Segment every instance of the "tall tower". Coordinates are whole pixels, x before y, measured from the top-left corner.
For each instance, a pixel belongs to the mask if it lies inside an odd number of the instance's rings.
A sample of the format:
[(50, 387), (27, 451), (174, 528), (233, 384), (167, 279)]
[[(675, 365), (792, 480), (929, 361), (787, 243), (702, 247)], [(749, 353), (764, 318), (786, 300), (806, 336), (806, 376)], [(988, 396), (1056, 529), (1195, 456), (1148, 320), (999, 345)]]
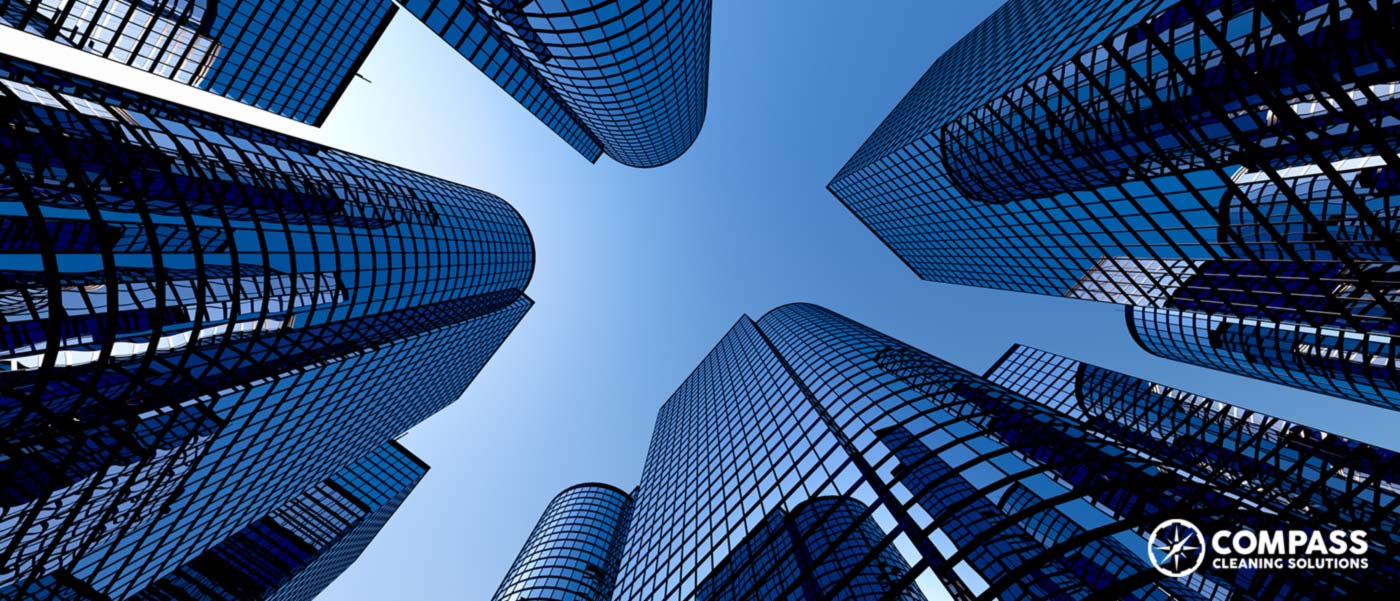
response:
[[(1393, 2), (1183, 1), (1144, 0), (1108, 3), (1010, 1), (939, 58), (829, 184), (829, 189), (923, 279), (1128, 305), (1145, 349), (1168, 357), (1390, 408), (1399, 407), (1392, 336), (1400, 331), (1400, 238), (1396, 223), (1397, 155), (1400, 56), (1390, 40), (1400, 33), (1400, 14)], [(1203, 335), (1201, 329), (1233, 330), (1227, 334)]]
[(670, 162), (685, 152), (698, 136), (706, 115), (711, 5), (710, 0), (682, 0), (659, 2), (652, 0), (406, 0), (402, 6), (418, 18), (592, 162), (603, 152), (619, 162), (632, 167), (654, 167)]
[[(613, 599), (922, 599), (941, 590), (954, 599), (1078, 599), (1086, 597), (1197, 600), (1227, 598), (1325, 597), (1395, 586), (1400, 580), (1397, 562), (1400, 454), (1033, 349), (1015, 347), (985, 376), (976, 375), (818, 306), (796, 303), (774, 309), (756, 321), (742, 317), (660, 409), (641, 479)], [(1189, 520), (1208, 533), (1359, 530), (1368, 532), (1370, 569), (1234, 570), (1205, 563), (1193, 572), (1172, 578), (1154, 567), (1147, 542), (1159, 526), (1173, 519)]]
[(558, 494), (548, 505), (492, 599), (496, 601), (517, 601), (555, 599), (563, 601), (608, 601), (615, 585), (624, 542), (634, 506), (633, 496), (608, 484), (587, 483), (572, 486)]
[(0, 273), (0, 434), (0, 590), (62, 571), (117, 599), (137, 591), (374, 450), (458, 398), (533, 302), (523, 292), (533, 271), (533, 247), (527, 225), (507, 203), (488, 193), (12, 58), (0, 57), (1, 142), (0, 239), (6, 266)]

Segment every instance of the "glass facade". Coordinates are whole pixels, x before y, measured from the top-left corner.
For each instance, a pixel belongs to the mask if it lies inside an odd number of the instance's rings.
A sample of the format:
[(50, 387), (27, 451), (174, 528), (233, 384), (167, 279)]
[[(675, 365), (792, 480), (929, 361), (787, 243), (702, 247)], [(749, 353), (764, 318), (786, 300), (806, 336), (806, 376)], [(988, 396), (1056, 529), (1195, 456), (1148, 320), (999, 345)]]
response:
[(586, 157), (595, 161), (602, 151), (619, 162), (633, 167), (655, 167), (669, 162), (683, 154), (699, 134), (706, 112), (711, 4), (708, 0), (653, 1), (649, 0), (406, 0), (400, 3)]
[(533, 246), (527, 226), (509, 204), (484, 192), (0, 55), (0, 108), (10, 126), (0, 137), (8, 151), (0, 154), (0, 250), (6, 258), (0, 282), (0, 427), (4, 431), (0, 484), (0, 590), (61, 568), (116, 599), (135, 592), (349, 465), (458, 398), (533, 302), (523, 292), (533, 270)]
[(314, 126), (322, 123), (393, 16), (397, 8), (387, 0), (338, 0), (334, 2), (301, 2), (294, 0), (0, 0), (0, 24), (24, 31)]
[[(1395, 355), (1388, 338), (1400, 328), (1400, 236), (1396, 236), (1396, 107), (1400, 100), (1400, 56), (1388, 40), (1400, 15), (1391, 1), (1131, 0), (1098, 3), (1009, 1), (938, 60), (829, 184), (829, 189), (923, 279), (1274, 323), (1281, 329), (1312, 328), (1344, 332), (1310, 342), (1334, 344), (1321, 354), (1369, 353), (1364, 362)], [(1248, 360), (1213, 361), (1210, 366), (1251, 375), (1282, 372), (1284, 384), (1320, 377), (1343, 384), (1313, 387), (1366, 403), (1385, 395), (1386, 382), (1364, 371), (1316, 364), (1307, 367), (1257, 354)], [(1364, 349), (1342, 339), (1369, 337)]]
[(22, 592), (12, 589), (0, 590), (0, 598), (30, 601), (112, 601), (111, 598), (93, 589), (83, 581), (62, 570), (60, 570), (30, 582)]
[[(985, 377), (963, 370), (821, 307), (796, 303), (775, 309), (756, 321), (742, 317), (661, 408), (641, 478), (612, 599), (922, 599), (942, 593), (953, 599), (1130, 599), (1325, 598), (1386, 588), (1400, 580), (1397, 562), (1400, 454), (1031, 349), (1016, 346)], [(1370, 570), (1227, 570), (1207, 567), (1187, 577), (1170, 578), (1152, 567), (1146, 539), (1159, 524), (1171, 518), (1187, 519), (1208, 529), (1252, 530), (1360, 528), (1371, 532)], [(511, 572), (513, 577), (546, 525), (592, 521), (589, 510), (575, 511), (576, 521), (555, 517), (556, 499)], [(540, 576), (569, 574), (539, 560)]]
[(1349, 331), (1167, 309), (1128, 307), (1127, 319), (1130, 331), (1141, 347), (1158, 356), (1358, 401), (1394, 410), (1400, 410), (1400, 374), (1397, 370), (1397, 350), (1390, 335)]
[[(1277, 516), (1311, 522), (1310, 530), (1361, 529), (1368, 532), (1370, 569), (1344, 573), (1312, 573), (1308, 578), (1329, 579), (1341, 577), (1337, 590), (1388, 590), (1400, 581), (1400, 559), (1395, 558), (1400, 539), (1400, 471), (1400, 454), (1313, 428), (1028, 347), (1014, 346), (986, 373), (986, 378), (1085, 424), (1104, 439), (1175, 472), (1181, 477), (1229, 483), (1219, 491), (1257, 504), (1266, 516)], [(1272, 590), (1302, 597), (1325, 596), (1326, 584), (1293, 582), (1271, 584)], [(1257, 587), (1268, 571), (1219, 573), (1219, 581)], [(1212, 524), (1208, 519), (1196, 518), (1197, 525)], [(1244, 516), (1247, 524), (1260, 518)], [(1176, 486), (1190, 486), (1184, 478)]]
[[(739, 601), (747, 599), (779, 599), (784, 591), (791, 591), (789, 598), (806, 600), (878, 598), (890, 590), (890, 583), (909, 570), (909, 566), (894, 548), (880, 546), (886, 534), (869, 516), (869, 509), (858, 501), (845, 497), (817, 497), (801, 502), (790, 513), (780, 508), (769, 515), (733, 549), (700, 585), (695, 598), (699, 601)], [(894, 596), (897, 601), (923, 601), (924, 597), (913, 587)], [(876, 557), (848, 578), (846, 573), (850, 565), (862, 562), (871, 554)]]
[(353, 563), (427, 471), (427, 466), (398, 444), (391, 442), (293, 499), (208, 550), (131, 598), (146, 601), (181, 601), (187, 599), (226, 601), (264, 599), (280, 601), (311, 600)]
[(634, 503), (632, 496), (610, 485), (589, 483), (570, 487), (555, 497), (549, 504), (493, 597), (493, 601), (524, 601), (547, 600), (570, 601), (607, 601), (614, 587), (626, 533), (630, 522)]

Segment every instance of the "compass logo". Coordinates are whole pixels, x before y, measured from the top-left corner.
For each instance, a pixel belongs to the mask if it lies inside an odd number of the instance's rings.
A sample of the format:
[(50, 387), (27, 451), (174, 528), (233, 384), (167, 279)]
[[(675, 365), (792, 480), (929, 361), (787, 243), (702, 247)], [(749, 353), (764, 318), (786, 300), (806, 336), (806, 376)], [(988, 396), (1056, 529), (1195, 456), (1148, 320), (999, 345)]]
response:
[(1153, 531), (1148, 539), (1149, 555), (1153, 565), (1159, 572), (1170, 577), (1182, 577), (1191, 574), (1202, 565), (1205, 554), (1205, 539), (1199, 528), (1190, 522), (1180, 519), (1171, 519), (1162, 523)]

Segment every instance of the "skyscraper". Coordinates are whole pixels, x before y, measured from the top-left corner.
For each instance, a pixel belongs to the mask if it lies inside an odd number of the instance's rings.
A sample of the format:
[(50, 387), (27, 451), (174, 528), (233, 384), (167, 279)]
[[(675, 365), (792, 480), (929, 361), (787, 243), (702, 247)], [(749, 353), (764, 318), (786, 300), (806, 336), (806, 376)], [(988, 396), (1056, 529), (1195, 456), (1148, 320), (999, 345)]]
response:
[(428, 466), (393, 441), (282, 505), (265, 517), (255, 521), (139, 593), (133, 598), (148, 601), (206, 599), (213, 601), (238, 601), (246, 599), (311, 600), (354, 562), (427, 471)]
[[(758, 320), (740, 319), (659, 411), (640, 484), (613, 599), (920, 599), (944, 592), (953, 599), (1111, 599), (1321, 598), (1400, 584), (1397, 560), (1400, 454), (1029, 348), (1015, 347), (984, 376), (971, 373), (820, 307), (796, 303), (775, 309)], [(1192, 574), (1172, 578), (1154, 568), (1147, 541), (1161, 523), (1185, 518), (1211, 531), (1362, 529), (1369, 533), (1371, 569), (1233, 570), (1205, 565)]]
[[(939, 58), (829, 184), (829, 189), (921, 277), (928, 280), (1131, 305), (1143, 346), (1157, 354), (1390, 408), (1400, 407), (1395, 387), (1393, 334), (1400, 332), (1400, 240), (1396, 227), (1396, 103), (1400, 101), (1400, 57), (1392, 44), (1400, 17), (1392, 1), (1341, 0), (1334, 2), (1132, 0), (1108, 3), (1010, 1)], [(1232, 336), (1202, 336), (1197, 323), (1231, 324)]]
[(607, 484), (587, 483), (573, 486), (559, 493), (549, 504), (493, 597), (493, 601), (514, 601), (554, 599), (566, 601), (606, 601), (614, 588), (626, 534), (634, 504), (633, 496)]
[(63, 572), (116, 599), (132, 594), (360, 459), (458, 397), (532, 304), (523, 292), (533, 270), (533, 247), (527, 226), (509, 205), (488, 193), (8, 57), (0, 57), (0, 109), (5, 116), (0, 238), (7, 265), (0, 273), (0, 353), (3, 447), (0, 457), (0, 591)]
[(321, 125), (394, 15), (397, 7), (387, 0), (339, 0), (335, 2), (300, 2), (277, 0), (0, 0), (0, 24), (24, 31), (182, 83), (188, 84), (304, 123)]
[(401, 4), (592, 162), (603, 152), (624, 165), (649, 168), (667, 163), (682, 155), (699, 134), (706, 113), (711, 5), (710, 0), (679, 0), (671, 2), (629, 0), (406, 0)]

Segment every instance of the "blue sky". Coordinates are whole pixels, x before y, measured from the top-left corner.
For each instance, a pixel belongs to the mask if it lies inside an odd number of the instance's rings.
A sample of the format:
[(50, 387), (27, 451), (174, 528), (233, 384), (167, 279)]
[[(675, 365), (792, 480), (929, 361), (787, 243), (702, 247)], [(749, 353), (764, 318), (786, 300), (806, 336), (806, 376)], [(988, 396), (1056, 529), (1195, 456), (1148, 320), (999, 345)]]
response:
[[(940, 52), (993, 10), (997, 2), (894, 1), (865, 4), (831, 0), (722, 2), (715, 5), (708, 118), (699, 139), (685, 156), (657, 170), (632, 170), (604, 158), (592, 166), (418, 22), (400, 14), (360, 72), (374, 83), (356, 80), (321, 131), (262, 115), (174, 84), (135, 77), (148, 90), (496, 193), (519, 209), (533, 230), (538, 264), (528, 293), (538, 302), (461, 400), (413, 430), (402, 441), (434, 467), (358, 563), (326, 591), (322, 599), (488, 599), (550, 497), (571, 484), (599, 479), (630, 490), (639, 476), (656, 410), (741, 314), (759, 315), (778, 304), (800, 300), (819, 303), (977, 372), (984, 370), (1012, 343), (1020, 342), (1393, 448), (1400, 447), (1399, 414), (1149, 357), (1129, 339), (1117, 306), (921, 282), (823, 187)], [(111, 69), (112, 64), (87, 56), (88, 71)], [(7, 36), (7, 50), (34, 43)]]

